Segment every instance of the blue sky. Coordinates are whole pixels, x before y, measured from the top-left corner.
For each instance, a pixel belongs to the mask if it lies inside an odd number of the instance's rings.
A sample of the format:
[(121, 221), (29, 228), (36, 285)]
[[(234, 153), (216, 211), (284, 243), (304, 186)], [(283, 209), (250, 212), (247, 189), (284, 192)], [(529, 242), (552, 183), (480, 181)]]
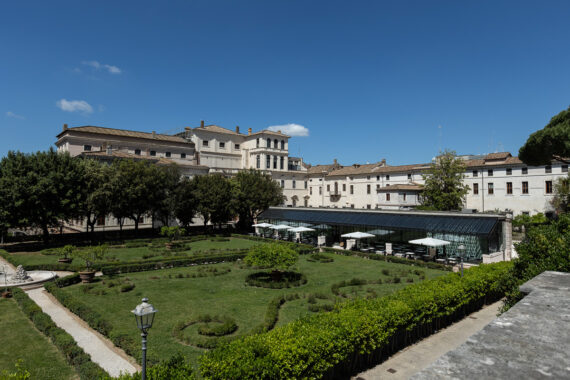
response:
[(93, 2), (29, 1), (3, 2), (0, 14), (0, 157), (10, 150), (29, 152), (51, 147), (64, 122), (72, 126), (91, 125), (147, 131), (174, 132), (186, 126), (198, 126), (201, 119), (224, 127), (259, 130), (275, 125), (296, 124), (308, 128), (308, 136), (292, 138), (289, 155), (301, 155), (308, 163), (327, 163), (337, 158), (341, 164), (375, 162), (385, 158), (392, 165), (429, 161), (440, 149), (449, 148), (466, 155), (506, 150), (516, 154), (530, 133), (543, 127), (553, 115), (570, 106), (570, 2), (566, 1), (388, 1), (263, 1), (111, 1)]

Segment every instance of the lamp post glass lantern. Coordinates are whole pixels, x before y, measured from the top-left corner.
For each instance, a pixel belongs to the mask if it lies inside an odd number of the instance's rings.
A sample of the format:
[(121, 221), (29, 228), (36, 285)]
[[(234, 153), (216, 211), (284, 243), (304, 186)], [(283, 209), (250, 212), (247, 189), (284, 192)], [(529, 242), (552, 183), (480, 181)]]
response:
[(146, 346), (147, 340), (146, 340), (148, 331), (152, 326), (154, 320), (154, 316), (157, 311), (153, 306), (154, 305), (148, 303), (148, 298), (143, 298), (141, 304), (137, 305), (135, 309), (131, 311), (135, 316), (137, 327), (141, 330), (142, 344), (142, 369), (141, 374), (142, 380), (146, 380)]

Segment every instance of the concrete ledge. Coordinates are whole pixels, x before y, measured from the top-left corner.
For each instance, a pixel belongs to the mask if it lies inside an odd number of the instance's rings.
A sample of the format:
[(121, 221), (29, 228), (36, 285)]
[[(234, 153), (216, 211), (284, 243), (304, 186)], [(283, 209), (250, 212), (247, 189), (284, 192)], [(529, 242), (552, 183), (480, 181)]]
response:
[(470, 337), (466, 343), (444, 355), (426, 369), (414, 375), (412, 379), (447, 379), (470, 378), (523, 379), (570, 378), (570, 325), (570, 273), (545, 272), (521, 286), (521, 291), (529, 294), (509, 310), (489, 324), (482, 330)]

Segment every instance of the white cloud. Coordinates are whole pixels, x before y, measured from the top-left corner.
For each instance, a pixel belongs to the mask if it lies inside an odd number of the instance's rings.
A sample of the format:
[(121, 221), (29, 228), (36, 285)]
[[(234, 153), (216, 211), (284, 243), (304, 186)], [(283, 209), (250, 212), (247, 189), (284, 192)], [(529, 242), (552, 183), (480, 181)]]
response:
[(289, 124), (270, 126), (267, 129), (271, 131), (281, 131), (281, 132), (290, 136), (309, 136), (309, 129), (301, 125), (292, 123), (289, 123)]
[(56, 106), (62, 110), (68, 112), (80, 112), (86, 114), (93, 113), (93, 108), (90, 104), (83, 100), (70, 100), (62, 99), (56, 102)]
[(96, 61), (83, 61), (82, 64), (93, 68), (96, 70), (107, 70), (109, 73), (114, 74), (121, 74), (122, 70), (116, 66), (107, 64), (101, 64), (100, 62)]
[(25, 117), (14, 113), (10, 111), (7, 111), (6, 114), (7, 117), (18, 119), (24, 120), (25, 118)]

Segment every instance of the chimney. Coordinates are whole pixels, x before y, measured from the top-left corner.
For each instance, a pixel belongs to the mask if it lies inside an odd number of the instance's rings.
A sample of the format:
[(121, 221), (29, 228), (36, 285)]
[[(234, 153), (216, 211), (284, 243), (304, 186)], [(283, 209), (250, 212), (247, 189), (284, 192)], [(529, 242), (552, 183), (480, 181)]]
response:
[(248, 128), (248, 135), (251, 135), (252, 133), (252, 128)]
[(280, 134), (282, 133), (281, 130), (276, 131)]
[(66, 131), (68, 129), (68, 125), (67, 124), (63, 124), (63, 131)]
[(386, 159), (384, 158), (382, 158), (381, 162), (381, 166), (386, 166)]
[(191, 128), (189, 127), (185, 127), (186, 132), (187, 131), (190, 131)]
[(201, 128), (204, 128), (204, 120), (201, 120), (200, 125)]
[(236, 125), (235, 132), (239, 134), (240, 132), (239, 126), (237, 126)]
[(333, 161), (333, 164), (336, 165), (338, 164), (336, 157)]
[(106, 154), (108, 155), (112, 155), (112, 149), (111, 145), (108, 145), (106, 149)]
[(152, 131), (152, 138), (156, 138), (156, 131)]

